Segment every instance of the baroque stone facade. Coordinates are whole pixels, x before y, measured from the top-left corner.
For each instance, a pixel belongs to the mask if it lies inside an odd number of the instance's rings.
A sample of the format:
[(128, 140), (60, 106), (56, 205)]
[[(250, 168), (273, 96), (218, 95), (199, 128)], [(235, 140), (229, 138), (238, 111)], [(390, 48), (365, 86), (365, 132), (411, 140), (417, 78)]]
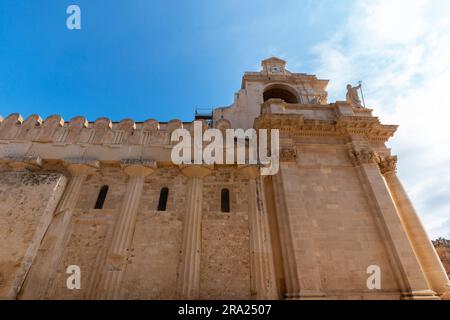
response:
[[(217, 165), (193, 165), (175, 166), (171, 160), (171, 133), (178, 128), (192, 128), (192, 124), (177, 120), (161, 123), (153, 119), (142, 122), (126, 119), (116, 123), (104, 117), (90, 123), (81, 115), (67, 122), (56, 114), (43, 121), (37, 114), (24, 119), (18, 114), (8, 115), (0, 124), (0, 297), (4, 299), (445, 299), (450, 297), (449, 280), (441, 262), (396, 174), (397, 161), (385, 144), (395, 133), (397, 126), (382, 124), (371, 110), (342, 101), (327, 103), (327, 82), (312, 75), (288, 72), (282, 59), (271, 58), (263, 61), (261, 72), (246, 72), (232, 106), (214, 109), (211, 120), (204, 125), (222, 130), (229, 128), (280, 129), (280, 170), (276, 176), (260, 176), (257, 166)], [(81, 271), (81, 288), (72, 290), (67, 287), (67, 267), (77, 265)], [(367, 287), (367, 268), (374, 265), (381, 269), (381, 288), (374, 290)]]

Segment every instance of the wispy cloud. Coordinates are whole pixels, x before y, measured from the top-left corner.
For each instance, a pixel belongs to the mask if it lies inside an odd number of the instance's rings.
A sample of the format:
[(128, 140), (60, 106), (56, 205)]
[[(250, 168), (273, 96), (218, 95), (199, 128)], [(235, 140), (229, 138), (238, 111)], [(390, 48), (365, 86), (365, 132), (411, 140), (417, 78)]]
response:
[(329, 87), (331, 100), (342, 100), (345, 94), (345, 85), (364, 79), (367, 104), (372, 107), (384, 123), (400, 124), (400, 129), (390, 144), (394, 153), (399, 155), (399, 173), (431, 237), (444, 236), (450, 238), (450, 128), (448, 122), (450, 115), (450, 103), (446, 96), (450, 86), (450, 1), (412, 0), (392, 0), (370, 1), (359, 1), (348, 9), (348, 18), (346, 23), (338, 28), (332, 37), (314, 47), (313, 52), (319, 58), (315, 61), (317, 73), (332, 80)]

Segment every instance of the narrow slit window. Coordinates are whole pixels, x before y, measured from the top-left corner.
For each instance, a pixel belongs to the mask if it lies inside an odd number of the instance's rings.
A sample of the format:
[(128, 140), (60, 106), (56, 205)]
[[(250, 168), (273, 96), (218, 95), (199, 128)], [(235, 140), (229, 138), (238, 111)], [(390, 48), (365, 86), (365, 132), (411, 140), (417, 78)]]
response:
[(230, 194), (229, 189), (222, 189), (221, 194), (221, 211), (224, 213), (229, 213), (230, 211)]
[(110, 188), (106, 185), (101, 188), (95, 205), (95, 209), (102, 209), (109, 189)]
[(160, 194), (158, 205), (158, 211), (166, 211), (168, 198), (169, 193), (169, 189), (165, 187), (161, 189)]

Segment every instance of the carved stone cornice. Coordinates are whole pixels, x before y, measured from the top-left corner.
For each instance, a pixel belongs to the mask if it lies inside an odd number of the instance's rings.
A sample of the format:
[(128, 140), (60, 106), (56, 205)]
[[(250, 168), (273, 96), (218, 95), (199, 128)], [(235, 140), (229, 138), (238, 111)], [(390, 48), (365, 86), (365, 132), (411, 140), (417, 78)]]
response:
[(385, 142), (394, 135), (398, 127), (394, 125), (382, 125), (377, 117), (340, 116), (335, 120), (304, 119), (304, 115), (298, 114), (263, 114), (255, 120), (254, 125), (255, 129), (278, 129), (289, 134), (300, 136), (338, 136), (363, 135), (369, 140)]
[(349, 156), (351, 160), (354, 165), (372, 164), (376, 164), (379, 163), (379, 158), (378, 154), (374, 151), (369, 149), (363, 149), (355, 150), (357, 149), (353, 149), (349, 151)]
[(387, 157), (380, 159), (380, 161), (378, 163), (380, 170), (383, 175), (389, 173), (396, 173), (397, 169), (397, 165), (398, 157), (396, 156), (387, 156)]
[(305, 120), (303, 115), (295, 114), (267, 114), (261, 116), (256, 119), (254, 125), (255, 129), (278, 129), (283, 132), (294, 135), (299, 136), (334, 136), (338, 134), (334, 125), (334, 121), (330, 120), (315, 120), (309, 119)]
[(352, 135), (356, 134), (368, 136), (366, 137), (371, 140), (386, 141), (393, 136), (399, 126), (393, 125), (385, 125), (381, 124), (379, 118), (375, 117), (368, 117), (346, 116), (339, 116), (336, 121), (336, 130), (340, 131), (343, 135)]
[(254, 125), (255, 129), (281, 129), (285, 131), (295, 131), (302, 127), (304, 123), (304, 115), (280, 114), (265, 114), (255, 119)]

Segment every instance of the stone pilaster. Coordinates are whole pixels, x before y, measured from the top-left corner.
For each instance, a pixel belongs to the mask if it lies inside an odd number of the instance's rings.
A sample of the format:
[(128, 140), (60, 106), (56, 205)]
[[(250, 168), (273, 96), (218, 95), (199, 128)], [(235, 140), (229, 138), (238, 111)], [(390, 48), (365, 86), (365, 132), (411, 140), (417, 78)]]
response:
[(205, 166), (201, 166), (189, 165), (180, 167), (181, 172), (186, 176), (189, 177), (187, 197), (187, 202), (186, 213), (184, 219), (181, 258), (177, 282), (177, 290), (179, 298), (186, 299), (199, 299), (200, 279), (201, 238), (202, 202), (203, 178), (210, 174), (212, 168)]
[(41, 299), (53, 294), (49, 291), (53, 287), (51, 282), (55, 280), (56, 273), (64, 251), (70, 238), (71, 228), (72, 214), (78, 200), (82, 186), (88, 175), (93, 173), (99, 166), (98, 161), (93, 160), (71, 159), (64, 162), (70, 174), (70, 179), (67, 185), (62, 198), (54, 214), (54, 216), (40, 247), (39, 253), (28, 274), (25, 283), (24, 295), (19, 298), (25, 299)]
[(259, 168), (256, 166), (244, 166), (239, 169), (249, 178), (248, 193), (250, 232), (251, 275), (251, 287), (252, 297), (258, 300), (265, 300), (278, 299), (278, 295), (276, 285), (272, 248), (270, 236), (269, 223), (267, 213), (261, 200), (262, 194)]
[(397, 157), (387, 157), (379, 162), (380, 170), (384, 177), (394, 200), (401, 220), (418, 259), (430, 288), (438, 294), (442, 299), (450, 299), (450, 282), (440, 259), (431, 241), (428, 236), (426, 231), (418, 216), (414, 207), (407, 194), (396, 173), (397, 167)]
[(108, 300), (120, 299), (120, 294), (121, 284), (126, 268), (129, 250), (131, 245), (134, 233), (137, 214), (144, 183), (146, 177), (154, 172), (156, 168), (155, 162), (151, 161), (126, 160), (121, 163), (124, 171), (129, 177), (127, 188), (119, 215), (115, 224), (113, 235), (107, 257), (106, 265), (106, 269), (100, 281), (100, 285), (99, 298)]
[(437, 298), (434, 292), (430, 290), (421, 269), (398, 215), (395, 205), (385, 181), (378, 167), (379, 157), (376, 153), (367, 148), (361, 148), (359, 149), (352, 149), (349, 154), (352, 161), (359, 171), (361, 179), (369, 200), (377, 214), (376, 218), (380, 226), (380, 230), (382, 237), (387, 241), (387, 249), (398, 278), (402, 291), (403, 299), (433, 299)]
[(292, 239), (292, 233), (289, 220), (289, 216), (284, 193), (284, 188), (281, 171), (278, 174), (272, 177), (275, 205), (279, 230), (280, 241), (283, 261), (284, 274), (285, 274), (286, 291), (285, 298), (288, 299), (296, 299), (300, 298), (300, 290), (298, 273), (293, 244)]

